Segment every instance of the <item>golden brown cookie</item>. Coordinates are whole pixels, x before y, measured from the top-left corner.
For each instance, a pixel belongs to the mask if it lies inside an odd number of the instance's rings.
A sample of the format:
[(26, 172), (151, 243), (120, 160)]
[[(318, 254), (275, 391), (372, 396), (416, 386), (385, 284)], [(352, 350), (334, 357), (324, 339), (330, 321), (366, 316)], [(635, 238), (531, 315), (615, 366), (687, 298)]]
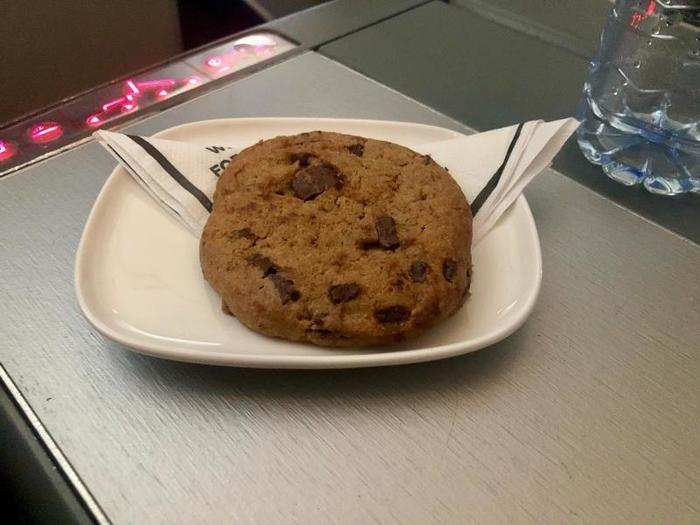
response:
[(217, 183), (213, 211), (201, 236), (200, 257), (204, 276), (222, 297), (224, 308), (251, 329), (271, 336), (329, 346), (354, 346), (393, 343), (418, 334), (454, 313), (464, 301), (470, 285), (471, 212), (462, 192), (448, 172), (430, 159), (396, 144), (335, 133), (317, 131), (263, 141), (236, 155)]

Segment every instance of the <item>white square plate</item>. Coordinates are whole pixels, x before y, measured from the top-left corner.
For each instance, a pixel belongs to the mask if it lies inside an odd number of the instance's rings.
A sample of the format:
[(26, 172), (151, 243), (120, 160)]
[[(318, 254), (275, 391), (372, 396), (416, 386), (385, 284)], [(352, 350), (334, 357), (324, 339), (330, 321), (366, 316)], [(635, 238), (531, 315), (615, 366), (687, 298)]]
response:
[[(420, 338), (395, 346), (380, 348), (332, 349), (274, 339), (252, 332), (235, 319), (222, 313), (218, 296), (203, 279), (199, 265), (197, 239), (169, 215), (135, 183), (123, 168), (117, 167), (108, 178), (91, 211), (76, 256), (75, 281), (80, 308), (91, 324), (107, 337), (148, 355), (175, 360), (231, 366), (267, 368), (345, 368), (402, 364), (434, 360), (470, 352), (492, 344), (506, 337), (521, 326), (533, 308), (541, 284), (541, 253), (535, 224), (526, 200), (522, 195), (474, 249), (472, 292), (464, 307), (452, 317)], [(460, 135), (452, 130), (417, 124), (379, 121), (324, 119), (225, 119), (191, 123), (162, 131), (155, 137), (205, 144), (250, 145), (261, 139), (313, 130), (334, 131), (390, 141), (413, 148), (426, 143), (454, 138)]]

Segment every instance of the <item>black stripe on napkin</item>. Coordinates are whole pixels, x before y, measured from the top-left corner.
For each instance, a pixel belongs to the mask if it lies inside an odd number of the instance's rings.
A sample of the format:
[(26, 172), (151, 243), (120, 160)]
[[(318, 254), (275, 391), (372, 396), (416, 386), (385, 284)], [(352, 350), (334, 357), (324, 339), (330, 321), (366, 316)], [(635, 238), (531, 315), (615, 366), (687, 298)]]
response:
[(508, 148), (505, 158), (500, 166), (471, 204), (472, 214), (474, 217), (497, 186), (514, 148), (519, 138), (524, 124), (520, 123), (517, 128), (514, 136)]
[(212, 212), (212, 201), (198, 188), (187, 179), (161, 152), (150, 143), (141, 137), (138, 136), (126, 135), (144, 149), (168, 174), (186, 190), (194, 196), (204, 207), (208, 212)]
[[(146, 186), (148, 186), (147, 182), (139, 175), (137, 171), (132, 168), (129, 162), (115, 149), (108, 143), (104, 142), (103, 145), (109, 149), (113, 155), (117, 157), (121, 162), (125, 168), (129, 171), (131, 175), (139, 180)], [(157, 199), (176, 215), (181, 218), (181, 214), (166, 202), (161, 199)]]

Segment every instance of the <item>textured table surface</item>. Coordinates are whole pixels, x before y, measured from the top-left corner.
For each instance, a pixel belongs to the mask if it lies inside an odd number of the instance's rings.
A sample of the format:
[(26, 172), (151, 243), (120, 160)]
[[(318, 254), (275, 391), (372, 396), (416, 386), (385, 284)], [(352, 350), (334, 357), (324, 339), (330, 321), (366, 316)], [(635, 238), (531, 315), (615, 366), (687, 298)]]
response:
[[(699, 247), (631, 213), (556, 172), (546, 171), (526, 192), (541, 235), (544, 266), (543, 290), (532, 316), (520, 330), (502, 343), (473, 354), (436, 363), (391, 368), (325, 372), (281, 372), (229, 369), (166, 362), (140, 356), (102, 338), (80, 317), (73, 290), (73, 257), (88, 211), (115, 162), (95, 144), (88, 144), (0, 181), (0, 360), (110, 519), (117, 523), (257, 522), (352, 523), (372, 521), (414, 523), (483, 521), (550, 522), (577, 521), (692, 522), (700, 520), (700, 368)], [(462, 130), (458, 124), (317, 54), (308, 53), (133, 126), (130, 131), (144, 134), (189, 121), (228, 116), (317, 116), (377, 118), (424, 122)]]

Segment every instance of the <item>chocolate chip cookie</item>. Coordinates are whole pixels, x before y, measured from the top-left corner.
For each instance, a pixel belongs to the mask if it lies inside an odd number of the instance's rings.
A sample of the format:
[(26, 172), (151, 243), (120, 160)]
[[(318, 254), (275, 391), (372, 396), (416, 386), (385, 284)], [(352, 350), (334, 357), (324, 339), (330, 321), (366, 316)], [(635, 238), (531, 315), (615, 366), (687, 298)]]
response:
[(200, 256), (204, 277), (222, 297), (223, 308), (251, 329), (267, 335), (326, 346), (356, 346), (394, 343), (419, 334), (454, 313), (464, 302), (470, 286), (471, 211), (461, 191), (447, 171), (430, 159), (397, 144), (335, 133), (317, 131), (263, 141), (235, 156), (217, 183), (212, 213), (201, 236)]

